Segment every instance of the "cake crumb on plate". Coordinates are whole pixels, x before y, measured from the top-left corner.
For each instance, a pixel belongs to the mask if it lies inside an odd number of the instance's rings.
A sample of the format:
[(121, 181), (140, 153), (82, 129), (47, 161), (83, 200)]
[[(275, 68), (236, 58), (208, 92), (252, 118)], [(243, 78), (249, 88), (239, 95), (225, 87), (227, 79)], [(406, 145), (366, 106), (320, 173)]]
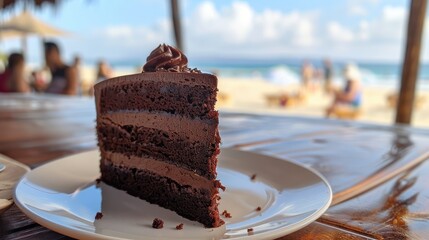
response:
[(182, 230), (184, 225), (185, 224), (181, 223), (180, 224), (176, 226), (177, 231), (178, 230)]
[(164, 224), (163, 220), (159, 219), (160, 218), (156, 218), (153, 220), (152, 227), (156, 229), (160, 229), (163, 228), (163, 224)]
[(95, 219), (98, 220), (102, 218), (103, 216), (104, 215), (100, 212), (97, 212), (95, 216)]
[(222, 215), (227, 218), (231, 218), (232, 217), (230, 213), (225, 210), (222, 212)]

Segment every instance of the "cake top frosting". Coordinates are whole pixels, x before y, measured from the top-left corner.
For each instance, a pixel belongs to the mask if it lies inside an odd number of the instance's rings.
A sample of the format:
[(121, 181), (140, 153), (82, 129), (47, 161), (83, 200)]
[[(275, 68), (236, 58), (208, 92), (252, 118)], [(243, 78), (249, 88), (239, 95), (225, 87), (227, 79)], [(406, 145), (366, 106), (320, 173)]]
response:
[(174, 72), (197, 73), (202, 73), (198, 69), (194, 68), (195, 69), (188, 68), (187, 63), (188, 65), (188, 60), (186, 56), (178, 49), (173, 47), (166, 44), (160, 44), (157, 48), (153, 50), (147, 58), (146, 63), (143, 67), (143, 72)]

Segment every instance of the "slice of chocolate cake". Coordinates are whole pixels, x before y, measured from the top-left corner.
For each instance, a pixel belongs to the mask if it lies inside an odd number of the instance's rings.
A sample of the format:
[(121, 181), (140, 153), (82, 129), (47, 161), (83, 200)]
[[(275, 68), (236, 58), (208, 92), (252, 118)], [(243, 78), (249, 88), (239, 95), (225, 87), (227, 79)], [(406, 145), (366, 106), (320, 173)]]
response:
[(219, 152), (218, 115), (214, 108), (217, 91), (217, 77), (187, 67), (187, 59), (180, 50), (164, 44), (154, 50), (147, 59), (142, 73), (109, 79), (95, 85), (95, 96), (97, 112), (97, 128), (98, 142), (101, 154), (101, 180), (110, 185), (150, 202), (174, 211), (186, 218), (197, 221), (208, 227), (217, 227), (223, 224), (218, 211), (218, 189), (222, 186), (216, 179), (217, 156)]

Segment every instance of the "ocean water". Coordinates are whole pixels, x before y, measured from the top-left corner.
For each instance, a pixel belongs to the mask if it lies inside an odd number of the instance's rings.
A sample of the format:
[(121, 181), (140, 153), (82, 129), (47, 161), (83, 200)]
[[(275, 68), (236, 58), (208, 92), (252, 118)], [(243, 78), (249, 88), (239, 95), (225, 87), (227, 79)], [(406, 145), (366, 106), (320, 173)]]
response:
[[(213, 72), (222, 77), (244, 78), (249, 80), (256, 79), (264, 79), (274, 84), (285, 85), (293, 83), (299, 83), (301, 78), (300, 75), (302, 60), (242, 60), (244, 59), (232, 60), (227, 60), (202, 60), (190, 62), (189, 66), (196, 67), (205, 72)], [(398, 89), (401, 76), (401, 63), (376, 63), (354, 62), (359, 68), (361, 77), (361, 81), (364, 86), (381, 87), (389, 89)], [(418, 80), (418, 89), (423, 90), (429, 90), (429, 64), (421, 64)], [(342, 74), (344, 67), (348, 62), (333, 62), (334, 80), (335, 84), (340, 84), (343, 80)], [(112, 63), (113, 67), (124, 68), (134, 68), (139, 65), (134, 61), (121, 61), (123, 62)], [(315, 69), (322, 69), (322, 60), (309, 61)]]

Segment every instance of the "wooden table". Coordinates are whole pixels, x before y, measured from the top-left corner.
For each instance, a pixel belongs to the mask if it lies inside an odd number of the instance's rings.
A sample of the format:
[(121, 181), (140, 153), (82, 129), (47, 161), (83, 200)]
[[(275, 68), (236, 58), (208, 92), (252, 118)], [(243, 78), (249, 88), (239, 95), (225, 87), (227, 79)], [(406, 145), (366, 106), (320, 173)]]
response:
[[(220, 124), (222, 140), (222, 147), (230, 147), (274, 156), (301, 163), (316, 169), (324, 175), (331, 184), (334, 194), (332, 206), (321, 218), (304, 229), (281, 239), (429, 239), (429, 161), (425, 161), (429, 155), (429, 130), (396, 126), (391, 127), (376, 125), (328, 120), (290, 117), (254, 115), (222, 112)], [(94, 130), (95, 118), (93, 99), (44, 96), (0, 95), (0, 152), (33, 168), (59, 157), (96, 148), (96, 139)], [(14, 206), (0, 216), (0, 239), (69, 239), (37, 224), (28, 218)]]

